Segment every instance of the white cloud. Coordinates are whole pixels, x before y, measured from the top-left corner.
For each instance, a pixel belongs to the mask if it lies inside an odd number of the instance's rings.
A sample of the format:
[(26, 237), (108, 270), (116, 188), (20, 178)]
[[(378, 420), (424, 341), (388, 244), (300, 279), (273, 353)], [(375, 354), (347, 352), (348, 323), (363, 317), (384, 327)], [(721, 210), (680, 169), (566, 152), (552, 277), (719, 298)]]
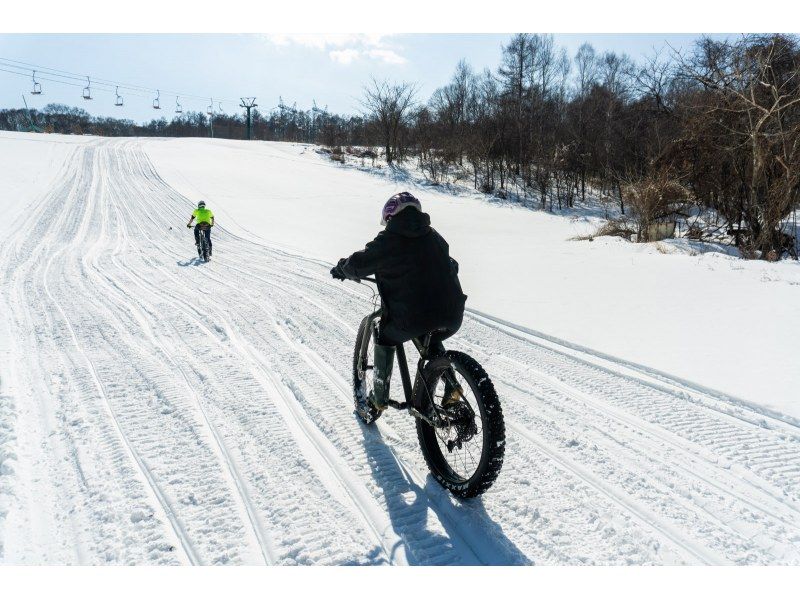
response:
[(387, 41), (390, 36), (383, 34), (362, 34), (334, 33), (332, 34), (266, 34), (266, 39), (275, 45), (281, 47), (286, 47), (294, 45), (327, 52), (332, 61), (345, 65), (350, 64), (359, 59), (365, 59), (376, 60), (395, 65), (403, 64), (408, 61), (390, 46)]
[(407, 62), (405, 58), (394, 51), (390, 49), (372, 49), (367, 52), (367, 55), (373, 58), (382, 60), (384, 62), (391, 64), (403, 64)]
[(361, 53), (357, 50), (352, 48), (347, 48), (342, 50), (333, 50), (329, 52), (330, 58), (335, 62), (346, 65), (349, 64), (359, 57)]
[(266, 34), (267, 39), (276, 45), (280, 46), (297, 45), (308, 47), (320, 50), (324, 50), (330, 47), (341, 47), (355, 44), (368, 36), (361, 34), (333, 33), (335, 34)]

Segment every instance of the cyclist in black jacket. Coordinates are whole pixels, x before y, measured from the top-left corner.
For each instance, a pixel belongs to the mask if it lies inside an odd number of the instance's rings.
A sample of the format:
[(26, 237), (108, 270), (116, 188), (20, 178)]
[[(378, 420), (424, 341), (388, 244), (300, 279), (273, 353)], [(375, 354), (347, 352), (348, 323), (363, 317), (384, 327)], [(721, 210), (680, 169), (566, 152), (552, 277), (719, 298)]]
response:
[(461, 327), (466, 297), (462, 291), (458, 276), (458, 263), (450, 257), (448, 244), (430, 225), (430, 216), (422, 211), (420, 202), (407, 191), (390, 197), (383, 208), (381, 224), (387, 227), (362, 249), (343, 259), (330, 272), (335, 278), (356, 280), (374, 274), (382, 302), (382, 310), (378, 339), (375, 345), (374, 395), (369, 398), (377, 409), (385, 409), (388, 403), (390, 378), (394, 360), (395, 346), (434, 331), (430, 347), (432, 356), (443, 351), (442, 341), (455, 333)]

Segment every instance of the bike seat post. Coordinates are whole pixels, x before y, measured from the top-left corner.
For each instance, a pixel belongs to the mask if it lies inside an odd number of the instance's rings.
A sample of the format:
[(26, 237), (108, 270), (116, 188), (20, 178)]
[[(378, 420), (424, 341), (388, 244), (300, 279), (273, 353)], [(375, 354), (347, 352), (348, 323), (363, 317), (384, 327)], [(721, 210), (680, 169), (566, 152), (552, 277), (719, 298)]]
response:
[(427, 359), (431, 341), (432, 339), (432, 333), (430, 332), (424, 335), (420, 353), (423, 359)]

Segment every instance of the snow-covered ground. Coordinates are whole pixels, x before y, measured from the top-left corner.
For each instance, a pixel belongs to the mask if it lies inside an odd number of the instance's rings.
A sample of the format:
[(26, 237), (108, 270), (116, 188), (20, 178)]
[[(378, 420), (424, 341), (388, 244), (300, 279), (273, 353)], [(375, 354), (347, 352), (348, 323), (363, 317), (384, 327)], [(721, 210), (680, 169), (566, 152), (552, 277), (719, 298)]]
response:
[[(6, 217), (0, 253), (0, 457), (0, 562), (13, 563), (537, 563), (800, 563), (800, 414), (792, 399), (797, 387), (798, 270), (795, 264), (752, 264), (717, 255), (664, 255), (654, 248), (598, 239), (592, 243), (565, 240), (593, 224), (415, 188), (460, 262), (472, 312), (449, 346), (467, 351), (485, 365), (499, 390), (509, 432), (505, 466), (494, 488), (478, 501), (458, 502), (428, 477), (410, 417), (392, 412), (368, 429), (351, 414), (350, 365), (355, 328), (370, 306), (366, 287), (330, 280), (329, 264), (373, 236), (381, 201), (408, 182), (332, 165), (304, 146), (216, 141), (75, 138), (1, 133), (0, 138), (0, 204)], [(186, 220), (193, 203), (202, 196), (218, 216), (213, 262), (197, 265)]]
[(678, 376), (729, 395), (800, 420), (800, 264), (791, 260), (777, 263), (747, 261), (676, 241), (637, 246), (617, 238), (596, 238), (593, 242), (569, 240), (575, 236), (596, 230), (597, 220), (577, 215), (567, 217), (481, 201), (476, 194), (454, 195), (429, 187), (412, 187), (407, 177), (389, 171), (371, 176), (351, 167), (342, 167), (305, 145), (197, 140), (148, 140), (144, 147), (164, 181), (192, 200), (205, 199), (215, 208), (220, 221), (247, 235), (330, 263), (351, 253), (377, 234), (380, 207), (392, 193), (409, 188), (418, 195), (459, 262), (469, 307), (572, 342)]

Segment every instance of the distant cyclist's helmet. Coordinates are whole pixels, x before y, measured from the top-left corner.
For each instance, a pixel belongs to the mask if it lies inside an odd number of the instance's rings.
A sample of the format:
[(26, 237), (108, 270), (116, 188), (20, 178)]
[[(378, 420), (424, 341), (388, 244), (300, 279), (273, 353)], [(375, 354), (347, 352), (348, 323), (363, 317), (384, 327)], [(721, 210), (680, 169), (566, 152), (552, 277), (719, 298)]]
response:
[(206, 202), (201, 200), (201, 201), (198, 202), (198, 208), (205, 208)]
[(408, 192), (402, 192), (392, 196), (385, 204), (382, 211), (381, 225), (385, 226), (390, 219), (402, 210), (408, 207), (412, 207), (420, 211), (421, 211), (421, 205), (418, 199)]

